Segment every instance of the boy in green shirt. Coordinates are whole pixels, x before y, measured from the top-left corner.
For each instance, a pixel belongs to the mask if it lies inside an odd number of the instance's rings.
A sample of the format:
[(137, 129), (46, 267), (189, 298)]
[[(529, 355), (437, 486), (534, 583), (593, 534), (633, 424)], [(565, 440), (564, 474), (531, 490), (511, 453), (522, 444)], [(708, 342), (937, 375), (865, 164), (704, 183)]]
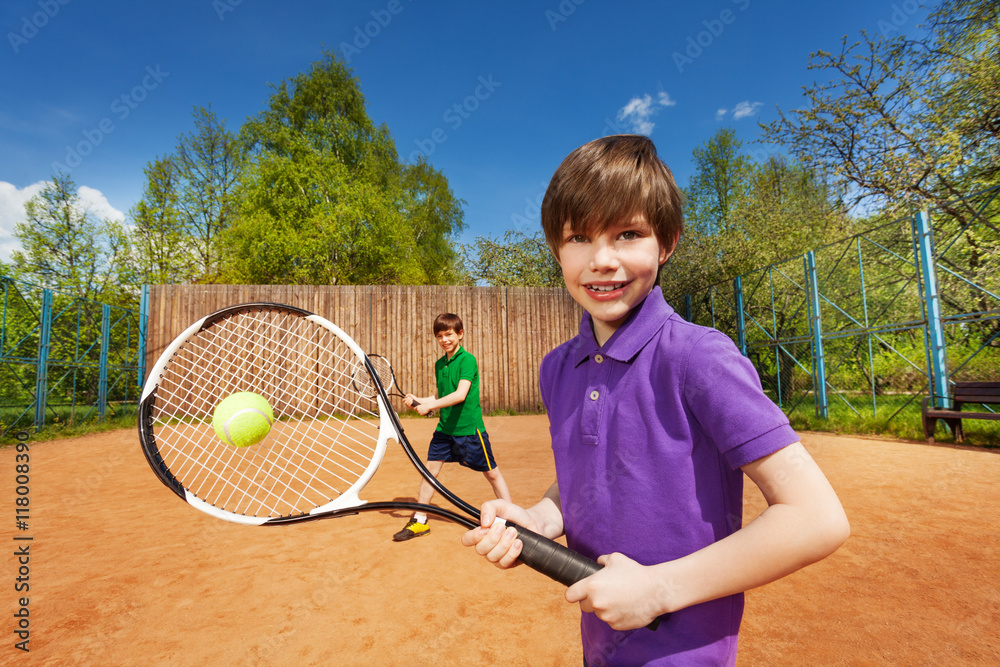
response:
[[(511, 500), (505, 480), (497, 466), (484, 425), (480, 402), (478, 365), (475, 357), (463, 348), (464, 328), (461, 320), (456, 314), (446, 313), (435, 318), (433, 328), (434, 334), (445, 355), (435, 362), (437, 396), (419, 397), (407, 393), (403, 403), (425, 416), (433, 410), (440, 410), (439, 422), (429, 446), (427, 468), (434, 476), (438, 476), (445, 462), (453, 462), (483, 473), (498, 499)], [(404, 528), (393, 536), (394, 541), (404, 541), (429, 533), (426, 513), (416, 512)], [(422, 480), (418, 494), (418, 503), (428, 504), (435, 491), (428, 482)]]

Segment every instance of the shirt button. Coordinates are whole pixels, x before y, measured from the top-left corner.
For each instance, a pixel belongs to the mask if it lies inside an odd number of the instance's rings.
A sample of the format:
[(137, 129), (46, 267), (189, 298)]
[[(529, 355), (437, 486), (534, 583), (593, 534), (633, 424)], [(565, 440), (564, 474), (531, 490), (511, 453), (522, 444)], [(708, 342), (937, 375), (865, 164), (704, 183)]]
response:
[(604, 358), (601, 354), (597, 354), (594, 359), (595, 359), (596, 363), (600, 364), (604, 362)]
[(596, 401), (599, 397), (599, 391), (595, 390), (591, 392), (590, 396), (591, 400), (595, 400)]

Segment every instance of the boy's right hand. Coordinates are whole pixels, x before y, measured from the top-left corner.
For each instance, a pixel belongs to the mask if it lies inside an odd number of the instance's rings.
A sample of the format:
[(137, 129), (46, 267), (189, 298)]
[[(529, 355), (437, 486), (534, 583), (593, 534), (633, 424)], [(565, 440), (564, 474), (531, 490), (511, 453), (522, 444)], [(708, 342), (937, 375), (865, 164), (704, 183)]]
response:
[(403, 401), (406, 407), (413, 409), (413, 403), (416, 398), (413, 394), (405, 394)]
[(507, 501), (498, 499), (484, 503), (481, 508), (481, 526), (467, 531), (462, 537), (463, 546), (474, 547), (476, 552), (500, 568), (505, 569), (522, 564), (517, 560), (523, 546), (514, 528), (506, 527), (503, 522), (495, 522), (498, 517), (510, 521), (535, 532), (539, 531), (534, 519), (528, 511)]

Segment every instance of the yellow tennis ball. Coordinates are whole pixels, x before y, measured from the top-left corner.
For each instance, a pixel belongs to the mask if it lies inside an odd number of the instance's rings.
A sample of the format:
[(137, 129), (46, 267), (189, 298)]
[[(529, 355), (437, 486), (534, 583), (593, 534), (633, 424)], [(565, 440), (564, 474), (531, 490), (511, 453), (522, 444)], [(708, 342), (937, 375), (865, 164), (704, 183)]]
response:
[(247, 447), (257, 444), (267, 436), (274, 420), (272, 408), (264, 397), (252, 392), (238, 392), (227, 397), (218, 404), (213, 415), (213, 427), (220, 439), (227, 444), (237, 447)]

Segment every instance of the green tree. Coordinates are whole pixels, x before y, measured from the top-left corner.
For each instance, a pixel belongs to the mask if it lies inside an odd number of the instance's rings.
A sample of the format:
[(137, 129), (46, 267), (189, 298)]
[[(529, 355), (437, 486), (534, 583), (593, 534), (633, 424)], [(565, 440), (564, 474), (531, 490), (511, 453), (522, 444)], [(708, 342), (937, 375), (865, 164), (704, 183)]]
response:
[(68, 175), (58, 173), (48, 182), (41, 192), (30, 199), (25, 206), (26, 220), (15, 225), (14, 233), (23, 249), (11, 252), (11, 267), (15, 278), (87, 299), (111, 304), (134, 305), (134, 287), (122, 279), (121, 267), (127, 244), (121, 223), (110, 219), (98, 219), (80, 199), (76, 184)]
[(329, 154), (331, 161), (346, 166), (355, 177), (387, 186), (394, 178), (398, 161), (395, 147), (386, 124), (376, 126), (368, 115), (359, 81), (333, 51), (324, 52), (322, 59), (312, 64), (308, 73), (301, 73), (275, 86), (266, 109), (246, 123), (240, 132), (253, 154), (272, 154), (295, 158), (305, 153)]
[(416, 257), (416, 246), (409, 226), (401, 223), (401, 217), (383, 190), (373, 184), (352, 179), (346, 166), (338, 163), (328, 154), (303, 155), (296, 160), (269, 154), (259, 157), (248, 169), (248, 179), (241, 188), (242, 204), (240, 214), (226, 235), (229, 262), (226, 269), (226, 279), (235, 283), (282, 284), (420, 284), (424, 276)]
[(196, 252), (196, 245), (183, 224), (179, 201), (181, 184), (179, 171), (173, 158), (165, 157), (156, 159), (145, 168), (146, 182), (142, 199), (130, 210), (128, 217), (132, 220), (130, 268), (136, 284), (181, 284), (197, 281), (201, 274)]
[(171, 159), (176, 176), (175, 198), (169, 204), (175, 207), (191, 241), (191, 249), (198, 261), (199, 281), (210, 282), (217, 280), (220, 272), (221, 251), (218, 246), (220, 237), (233, 221), (235, 206), (234, 193), (239, 182), (243, 161), (242, 149), (238, 138), (226, 128), (211, 109), (197, 106), (193, 112), (195, 131), (179, 136), (175, 157)]
[(693, 152), (695, 172), (685, 193), (685, 230), (675, 252), (661, 276), (666, 294), (673, 295), (693, 293), (715, 284), (797, 255), (851, 234), (854, 225), (836, 191), (820, 174), (805, 165), (781, 156), (772, 156), (760, 163), (754, 162), (742, 151), (742, 143), (731, 130), (723, 129)]
[(908, 213), (913, 206), (933, 206), (964, 222), (975, 216), (975, 204), (961, 200), (966, 195), (1000, 181), (1000, 5), (990, 0), (944, 0), (931, 11), (925, 35), (917, 39), (863, 35), (851, 45), (845, 37), (839, 54), (819, 51), (811, 56), (810, 68), (830, 77), (830, 81), (806, 86), (804, 107), (780, 113), (777, 121), (763, 126), (766, 140), (786, 146), (808, 167), (834, 176), (837, 185), (851, 191), (855, 203), (870, 202), (890, 216)]
[(387, 126), (376, 126), (368, 116), (358, 80), (333, 52), (327, 52), (310, 70), (276, 86), (266, 109), (244, 125), (241, 131), (249, 162), (238, 192), (240, 214), (226, 235), (225, 280), (238, 282), (318, 284), (351, 283), (418, 284), (459, 280), (453, 240), (463, 227), (461, 201), (455, 198), (442, 174), (425, 163), (401, 165)]
[(473, 245), (464, 248), (468, 266), (474, 267), (470, 273), (471, 281), (497, 286), (563, 287), (564, 283), (559, 265), (549, 248), (541, 231), (530, 237), (518, 230), (507, 230), (501, 240), (488, 237), (477, 237)]
[(465, 270), (460, 262), (461, 257), (457, 248), (459, 235), (465, 227), (462, 206), (465, 202), (455, 197), (444, 174), (429, 164), (422, 157), (415, 165), (403, 165), (401, 182), (403, 197), (401, 212), (413, 229), (415, 242), (418, 250), (418, 259), (428, 284), (449, 284), (465, 282), (467, 278)]
[(746, 240), (737, 211), (742, 205), (748, 193), (751, 160), (742, 151), (742, 143), (731, 128), (722, 128), (701, 146), (694, 149), (692, 157), (695, 170), (684, 193), (685, 229), (677, 248), (661, 274), (661, 282), (668, 293), (686, 293), (702, 289), (719, 281), (737, 274), (742, 266), (738, 259), (743, 257)]
[(243, 156), (241, 143), (210, 108), (195, 107), (192, 113), (195, 131), (179, 135), (175, 153), (152, 161), (145, 167), (146, 182), (142, 199), (129, 212), (133, 227), (129, 268), (138, 283), (216, 282), (219, 278), (221, 257), (220, 236), (232, 223), (237, 203), (234, 196), (242, 168)]
[(743, 270), (751, 270), (799, 255), (850, 235), (855, 231), (857, 224), (848, 214), (839, 192), (820, 174), (799, 162), (783, 156), (771, 156), (760, 163), (753, 163), (748, 174), (748, 194), (739, 208), (740, 223), (747, 231), (747, 236), (755, 241), (738, 261)]
[[(57, 406), (86, 406), (99, 398), (101, 374), (97, 362), (103, 349), (111, 355), (112, 363), (123, 363), (135, 349), (135, 330), (113, 324), (122, 316), (121, 311), (111, 310), (111, 329), (103, 329), (104, 304), (136, 311), (139, 299), (138, 289), (127, 269), (128, 238), (120, 222), (96, 216), (80, 198), (76, 185), (68, 175), (58, 173), (25, 206), (25, 221), (16, 223), (14, 232), (24, 249), (12, 252), (13, 277), (52, 290), (50, 329), (47, 342), (50, 360), (71, 359), (87, 363), (62, 368), (49, 378), (48, 390), (49, 419), (54, 412), (71, 423), (73, 418)], [(32, 352), (41, 343), (39, 321), (42, 306), (39, 290), (22, 289), (15, 284), (5, 315), (5, 330), (22, 352)], [(34, 381), (15, 366), (7, 365), (0, 374), (3, 397), (17, 401), (33, 398)], [(119, 407), (115, 402), (129, 391), (111, 381), (108, 387), (108, 414), (118, 415)], [(109, 347), (103, 348), (106, 336)]]
[(739, 225), (734, 213), (747, 194), (751, 161), (742, 151), (742, 143), (731, 128), (722, 128), (702, 146), (695, 148), (693, 154), (695, 173), (685, 193), (686, 199), (685, 213), (688, 225), (703, 234), (725, 233)]
[[(1000, 288), (997, 276), (1000, 235), (995, 221), (1000, 205), (993, 187), (1000, 185), (1000, 5), (994, 0), (944, 0), (932, 6), (923, 31), (914, 37), (861, 35), (860, 42), (849, 44), (845, 37), (839, 55), (820, 51), (812, 55), (810, 67), (831, 80), (805, 87), (805, 104), (764, 127), (767, 140), (784, 144), (807, 165), (831, 173), (838, 185), (851, 192), (853, 203), (864, 203), (873, 220), (893, 220), (921, 207), (932, 210), (935, 244), (948, 250), (936, 259), (948, 271), (940, 271), (939, 289), (946, 313), (988, 312), (996, 303), (989, 295)], [(955, 333), (987, 345), (997, 345), (998, 325), (985, 323), (977, 325), (966, 324)]]

